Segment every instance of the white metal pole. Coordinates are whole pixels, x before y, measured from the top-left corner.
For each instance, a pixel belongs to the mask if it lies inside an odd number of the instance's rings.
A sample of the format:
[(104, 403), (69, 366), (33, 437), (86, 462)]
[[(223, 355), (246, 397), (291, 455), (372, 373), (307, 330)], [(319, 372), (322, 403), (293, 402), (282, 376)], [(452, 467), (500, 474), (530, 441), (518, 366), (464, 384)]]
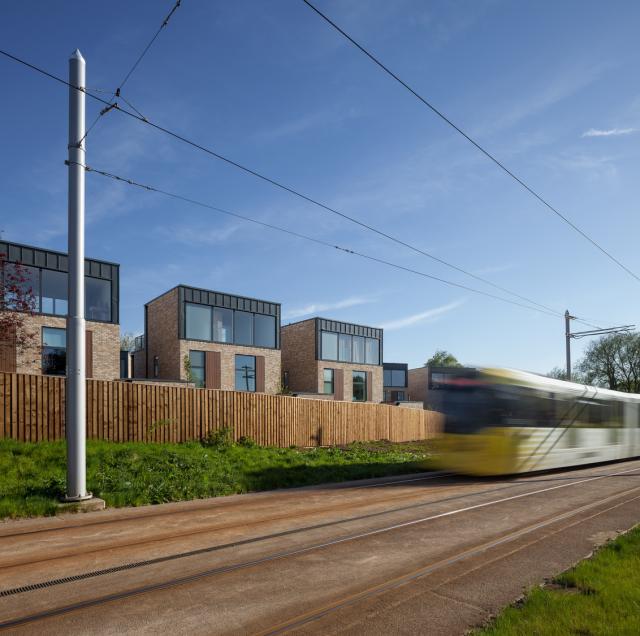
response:
[(85, 60), (77, 48), (69, 60), (69, 136), (68, 155), (69, 159), (68, 204), (68, 261), (69, 265), (68, 286), (67, 347), (66, 437), (67, 441), (67, 487), (66, 500), (77, 501), (90, 498), (91, 494), (86, 492), (86, 449), (85, 412), (86, 395), (85, 374), (85, 333), (84, 242), (85, 190), (85, 143), (83, 139), (85, 132), (85, 92), (74, 87), (85, 88)]

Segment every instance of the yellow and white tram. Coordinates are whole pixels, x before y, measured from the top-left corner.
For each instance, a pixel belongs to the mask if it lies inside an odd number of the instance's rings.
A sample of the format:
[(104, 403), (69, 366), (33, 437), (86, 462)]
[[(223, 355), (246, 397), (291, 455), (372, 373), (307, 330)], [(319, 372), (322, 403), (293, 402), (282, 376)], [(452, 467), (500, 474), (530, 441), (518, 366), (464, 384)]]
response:
[(617, 460), (640, 455), (640, 395), (624, 393), (553, 379), (524, 372), (501, 369), (466, 369), (442, 375), (432, 395), (438, 395), (436, 407), (445, 414), (444, 436), (439, 444), (444, 468), (471, 475), (489, 475), (512, 474)]

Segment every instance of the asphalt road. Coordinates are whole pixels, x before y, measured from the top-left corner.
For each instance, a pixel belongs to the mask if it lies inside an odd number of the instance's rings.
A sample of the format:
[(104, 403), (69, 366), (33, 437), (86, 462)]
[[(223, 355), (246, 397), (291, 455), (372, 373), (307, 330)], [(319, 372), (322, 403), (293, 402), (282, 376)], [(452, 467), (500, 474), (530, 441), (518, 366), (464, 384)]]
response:
[(608, 538), (640, 522), (640, 460), (588, 468), (505, 479), (467, 479), (444, 474), (428, 474), (373, 481), (100, 512), (0, 524), (0, 631), (21, 634), (270, 634), (277, 633), (318, 634), (460, 634), (488, 618), (531, 586), (577, 562)]

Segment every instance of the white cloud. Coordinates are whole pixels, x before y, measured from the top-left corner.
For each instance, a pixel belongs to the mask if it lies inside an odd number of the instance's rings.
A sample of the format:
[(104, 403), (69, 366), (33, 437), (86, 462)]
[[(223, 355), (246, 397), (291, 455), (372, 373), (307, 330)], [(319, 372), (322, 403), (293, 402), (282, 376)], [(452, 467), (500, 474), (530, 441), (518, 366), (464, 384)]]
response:
[(366, 304), (372, 302), (372, 299), (364, 297), (351, 297), (332, 303), (314, 303), (295, 309), (290, 310), (284, 314), (283, 318), (296, 318), (327, 311), (347, 308)]
[(616, 128), (605, 130), (591, 128), (582, 134), (582, 137), (596, 137), (619, 136), (626, 135), (638, 132), (639, 129), (635, 128)]
[(410, 315), (403, 318), (398, 319), (381, 324), (380, 327), (388, 331), (392, 330), (396, 330), (415, 325), (424, 322), (433, 320), (455, 309), (463, 304), (465, 300), (459, 300), (454, 302), (419, 313)]

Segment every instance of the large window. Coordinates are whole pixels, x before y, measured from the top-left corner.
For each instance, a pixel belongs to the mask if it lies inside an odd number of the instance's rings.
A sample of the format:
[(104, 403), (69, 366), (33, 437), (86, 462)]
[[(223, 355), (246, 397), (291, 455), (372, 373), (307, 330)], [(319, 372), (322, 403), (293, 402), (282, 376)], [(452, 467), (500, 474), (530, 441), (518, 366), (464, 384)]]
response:
[(338, 360), (338, 334), (330, 332), (323, 331), (321, 335), (321, 358), (327, 360)]
[(216, 342), (229, 343), (233, 343), (233, 311), (230, 309), (215, 307), (213, 309), (213, 338)]
[(66, 375), (66, 329), (56, 328), (42, 327), (42, 373), (46, 375)]
[(341, 362), (351, 362), (361, 364), (368, 364), (379, 365), (379, 340), (374, 338), (366, 338), (362, 336), (354, 336), (347, 334), (341, 334), (325, 331), (321, 331), (321, 347), (320, 358), (326, 360), (337, 360)]
[(350, 362), (352, 358), (352, 336), (345, 334), (339, 334), (339, 361)]
[(189, 352), (189, 356), (191, 371), (191, 375), (195, 386), (201, 388), (205, 386), (205, 351), (196, 351), (192, 350)]
[(334, 394), (334, 369), (323, 369), (323, 394)]
[(362, 402), (366, 401), (367, 397), (367, 377), (366, 372), (362, 371), (352, 371), (353, 382), (352, 397), (353, 401)]
[(241, 391), (247, 391), (256, 392), (256, 360), (254, 356), (236, 355), (235, 358), (235, 389)]
[(51, 270), (42, 270), (42, 312), (44, 313), (65, 316), (68, 312), (68, 273)]
[(184, 337), (189, 340), (203, 340), (224, 343), (271, 348), (277, 348), (277, 320), (275, 316), (201, 304), (185, 302), (185, 324)]
[(275, 348), (276, 344), (276, 321), (274, 316), (255, 314), (254, 317), (254, 344), (257, 346)]
[(407, 386), (406, 379), (406, 371), (402, 369), (384, 369), (384, 386), (395, 387), (403, 387)]
[(365, 338), (361, 336), (353, 336), (353, 363), (365, 363)]
[(235, 311), (234, 316), (235, 344), (252, 345), (253, 343), (253, 313), (242, 311)]
[(379, 363), (379, 340), (372, 338), (366, 338), (366, 343), (365, 360), (367, 364), (378, 365)]
[(85, 277), (85, 316), (87, 320), (107, 321), (111, 321), (111, 281), (107, 280), (89, 277)]
[[(5, 286), (16, 286), (21, 288), (23, 300), (32, 301), (32, 312), (63, 316), (68, 315), (68, 273), (57, 270), (5, 263), (3, 268), (4, 272), (0, 274), (4, 276)], [(85, 319), (90, 320), (109, 322), (113, 321), (112, 294), (112, 281), (110, 280), (85, 276)], [(8, 293), (5, 299), (9, 308), (13, 308), (16, 298), (16, 294)]]
[(212, 309), (210, 306), (187, 303), (186, 305), (185, 326), (186, 338), (196, 340), (212, 340)]

